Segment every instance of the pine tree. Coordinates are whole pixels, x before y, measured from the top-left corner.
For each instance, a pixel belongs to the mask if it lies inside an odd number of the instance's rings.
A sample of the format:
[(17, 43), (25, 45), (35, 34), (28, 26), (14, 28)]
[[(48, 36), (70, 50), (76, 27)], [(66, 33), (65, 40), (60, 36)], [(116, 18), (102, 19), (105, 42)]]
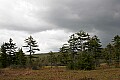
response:
[(77, 49), (80, 53), (80, 51), (84, 51), (88, 49), (88, 42), (90, 38), (90, 35), (87, 33), (81, 30), (80, 32), (76, 33), (77, 35)]
[(29, 37), (26, 39), (25, 40), (26, 46), (22, 46), (30, 49), (26, 52), (29, 52), (31, 54), (29, 55), (30, 61), (29, 62), (32, 67), (32, 58), (34, 57), (31, 55), (35, 53), (35, 51), (39, 51), (41, 49), (36, 48), (38, 47), (36, 40), (35, 41), (31, 35), (30, 37)]
[(95, 61), (95, 67), (99, 66), (99, 60), (101, 55), (100, 55), (102, 47), (101, 49), (102, 44), (101, 46), (100, 42), (101, 43), (99, 38), (98, 40), (98, 37), (96, 35), (94, 36), (89, 40), (88, 45), (88, 53), (89, 51), (91, 53), (91, 57), (92, 55)]
[(90, 38), (88, 33), (85, 32), (81, 30), (81, 31), (70, 36), (70, 38), (68, 42), (69, 44), (69, 51), (71, 55), (71, 60), (69, 64), (68, 63), (69, 68), (74, 69), (76, 69), (77, 68), (78, 58), (81, 58), (77, 56), (82, 54), (79, 53), (86, 52), (84, 51), (88, 50), (88, 42)]
[(26, 61), (25, 52), (24, 54), (22, 48), (17, 51), (19, 52), (16, 52), (16, 65), (18, 65), (22, 67), (26, 65)]
[(112, 44), (109, 43), (104, 50), (105, 53), (104, 54), (105, 59), (109, 66), (110, 66), (111, 62), (112, 64), (112, 59), (114, 55), (113, 56), (113, 51), (114, 49), (112, 45)]
[(70, 60), (69, 49), (69, 45), (68, 44), (64, 44), (62, 47), (61, 49), (60, 47), (60, 53), (62, 54), (59, 55), (60, 61), (62, 64), (63, 65), (67, 65)]
[(76, 53), (77, 51), (77, 39), (75, 35), (76, 34), (71, 35), (69, 41), (68, 40), (70, 52), (72, 53)]
[(115, 57), (116, 67), (119, 67), (120, 57), (120, 36), (118, 35), (116, 35), (113, 40), (113, 42), (112, 40), (115, 52)]
[[(61, 49), (62, 52), (63, 50), (63, 53), (68, 53), (71, 55), (67, 55), (71, 58), (68, 60), (70, 60), (68, 64), (67, 62), (67, 67), (70, 69), (87, 69), (85, 70), (90, 69), (94, 69), (99, 63), (100, 54), (101, 50), (101, 46), (100, 41), (97, 36), (92, 36), (94, 37), (90, 38), (90, 35), (87, 33), (81, 30), (81, 31), (70, 36), (70, 38), (68, 42), (68, 48), (67, 46), (63, 46)], [(82, 65), (85, 64), (84, 66)], [(85, 68), (82, 68), (83, 67)]]
[(77, 38), (74, 33), (72, 36), (71, 34), (69, 41), (68, 40), (69, 45), (69, 49), (71, 60), (69, 66), (73, 69), (75, 69), (76, 60), (77, 50)]
[(88, 51), (84, 51), (80, 53), (82, 54), (80, 55), (79, 56), (77, 64), (77, 69), (86, 70), (91, 70), (95, 69), (94, 63), (95, 65), (93, 56), (91, 56), (91, 55)]
[(63, 53), (69, 53), (69, 45), (67, 44), (63, 44), (62, 48), (60, 48), (60, 52)]
[(6, 48), (6, 52), (8, 55), (8, 60), (9, 66), (12, 65), (16, 64), (15, 63), (15, 56), (16, 50), (17, 46), (16, 48), (16, 43), (13, 43), (13, 40), (10, 38), (8, 43), (5, 43), (4, 47)]
[(54, 66), (57, 60), (55, 56), (55, 52), (54, 54), (51, 50), (49, 53), (49, 61), (52, 69), (53, 64)]
[(5, 44), (3, 43), (1, 47), (0, 58), (1, 66), (2, 68), (6, 68), (8, 65), (8, 54), (6, 52)]

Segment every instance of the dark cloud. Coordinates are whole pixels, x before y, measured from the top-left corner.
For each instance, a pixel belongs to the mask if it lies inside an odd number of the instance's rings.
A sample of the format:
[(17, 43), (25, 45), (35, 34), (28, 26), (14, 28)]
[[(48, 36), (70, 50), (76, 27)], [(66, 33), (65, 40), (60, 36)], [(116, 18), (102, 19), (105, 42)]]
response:
[[(6, 4), (6, 6), (3, 6), (5, 5), (0, 6), (4, 8), (0, 8), (1, 12), (0, 15), (1, 20), (0, 21), (0, 29), (4, 29), (3, 28), (10, 30), (24, 31), (32, 33), (44, 31), (49, 30), (58, 29), (56, 30), (62, 29), (67, 30), (73, 32), (77, 32), (80, 30), (84, 30), (91, 33), (97, 34), (101, 39), (103, 43), (103, 44), (111, 41), (111, 40), (117, 33), (119, 36), (120, 32), (119, 30), (120, 28), (120, 0), (76, 0), (78, 1), (72, 0), (47, 0), (49, 1), (41, 0), (18, 0), (19, 1), (13, 0), (12, 6), (7, 3), (7, 0), (3, 3)], [(2, 3), (4, 2), (1, 2), (2, 5)]]
[(102, 40), (104, 46), (104, 43), (111, 41), (111, 40), (117, 33), (119, 36), (120, 32), (119, 30), (120, 28), (120, 4), (119, 6), (120, 2), (119, 0), (83, 0), (76, 0), (78, 1), (70, 0), (67, 0), (63, 1), (54, 1), (50, 6), (50, 10), (46, 18), (45, 17), (46, 21), (47, 21), (56, 25), (60, 27), (58, 28), (65, 28), (72, 31), (78, 31), (82, 29), (86, 31), (94, 33), (93, 30), (94, 29), (98, 31), (99, 31), (98, 37), (99, 35)]
[[(57, 25), (57, 26), (69, 29), (75, 30), (75, 31), (81, 28), (81, 29), (85, 29), (84, 28), (89, 30), (89, 28), (90, 30), (92, 26), (93, 27), (99, 30), (107, 30), (107, 28), (118, 27), (119, 29), (120, 22), (119, 24), (120, 18), (120, 4), (119, 6), (120, 1), (116, 0), (113, 1), (113, 0), (84, 0), (85, 1), (81, 0), (76, 1), (70, 0), (66, 0), (68, 1), (55, 1), (57, 2), (50, 5), (51, 9), (46, 19), (47, 20), (52, 23)], [(85, 28), (86, 27), (88, 28)]]

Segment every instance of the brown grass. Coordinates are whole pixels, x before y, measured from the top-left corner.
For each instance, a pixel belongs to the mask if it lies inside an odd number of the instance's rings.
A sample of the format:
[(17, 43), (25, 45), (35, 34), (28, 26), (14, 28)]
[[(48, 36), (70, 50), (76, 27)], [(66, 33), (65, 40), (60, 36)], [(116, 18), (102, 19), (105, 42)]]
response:
[(120, 68), (105, 69), (97, 70), (88, 71), (72, 70), (66, 70), (65, 68), (61, 67), (56, 68), (54, 67), (55, 68), (50, 69), (52, 68), (45, 68), (38, 70), (22, 69), (4, 69), (0, 70), (0, 80), (120, 80)]

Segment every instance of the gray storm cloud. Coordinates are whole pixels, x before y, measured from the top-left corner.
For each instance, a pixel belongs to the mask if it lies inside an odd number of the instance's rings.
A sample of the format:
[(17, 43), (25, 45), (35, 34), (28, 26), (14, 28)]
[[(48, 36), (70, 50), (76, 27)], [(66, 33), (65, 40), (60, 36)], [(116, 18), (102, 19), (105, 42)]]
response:
[(95, 29), (102, 30), (106, 31), (115, 28), (119, 28), (120, 22), (119, 24), (120, 18), (120, 4), (119, 6), (120, 1), (118, 0), (113, 0), (115, 1), (111, 0), (83, 0), (85, 1), (81, 0), (76, 1), (70, 0), (66, 0), (68, 1), (56, 1), (56, 3), (51, 4), (51, 9), (49, 13), (48, 12), (48, 17), (46, 18), (48, 21), (57, 25), (60, 27), (66, 28), (72, 30), (84, 29), (85, 28), (87, 30), (91, 29), (91, 27), (94, 27)]
[(17, 31), (24, 31), (30, 33), (35, 33), (48, 30), (58, 30), (62, 29), (63, 30), (67, 30), (70, 32), (77, 32), (80, 30), (84, 30), (91, 33), (96, 34), (100, 37), (103, 42), (103, 44), (111, 41), (111, 40), (117, 33), (119, 36), (120, 32), (119, 30), (120, 28), (120, 4), (120, 0), (76, 0), (78, 1), (72, 0), (0, 0), (0, 29), (14, 30)]
[(81, 0), (75, 1), (71, 0), (68, 0), (64, 1), (55, 1), (55, 3), (51, 3), (51, 9), (49, 13), (48, 12), (48, 17), (45, 19), (51, 23), (53, 23), (61, 28), (65, 28), (72, 31), (76, 31), (75, 32), (82, 29), (86, 31), (94, 33), (93, 31), (95, 30), (99, 32), (97, 35), (102, 39), (103, 45), (106, 43), (110, 42), (114, 36), (118, 34), (119, 36), (120, 32), (119, 30), (120, 28), (120, 4), (119, 6), (120, 2), (119, 0), (83, 0), (85, 1)]

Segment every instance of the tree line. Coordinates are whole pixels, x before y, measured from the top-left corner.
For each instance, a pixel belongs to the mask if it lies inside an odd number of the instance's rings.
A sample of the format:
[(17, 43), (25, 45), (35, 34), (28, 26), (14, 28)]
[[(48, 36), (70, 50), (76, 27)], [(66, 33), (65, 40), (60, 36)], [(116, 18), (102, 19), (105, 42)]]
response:
[(26, 45), (22, 46), (27, 48), (27, 52), (29, 52), (29, 55), (27, 55), (23, 52), (22, 48), (19, 48), (19, 50), (16, 46), (16, 43), (13, 43), (13, 41), (10, 37), (9, 42), (2, 43), (4, 44), (1, 46), (0, 57), (0, 67), (4, 68), (9, 67), (13, 65), (16, 65), (22, 67), (31, 66), (35, 66), (35, 65), (40, 67), (41, 66), (65, 66), (69, 69), (77, 70), (75, 69), (84, 70), (91, 70), (95, 69), (100, 66), (101, 63), (108, 63), (106, 64), (110, 67), (112, 66), (116, 67), (120, 67), (120, 36), (118, 35), (117, 35), (111, 39), (111, 42), (104, 48), (103, 49), (99, 37), (95, 35), (91, 37), (88, 33), (82, 30), (78, 32), (71, 35), (67, 43), (68, 44), (63, 44), (63, 46), (61, 47), (59, 52), (55, 53), (51, 51), (50, 51), (46, 57), (42, 57), (42, 58), (38, 56), (34, 56), (35, 51), (39, 51), (38, 46), (36, 40), (34, 40), (32, 36), (31, 36), (26, 39), (25, 40), (25, 44)]
[(38, 47), (36, 40), (33, 39), (31, 35), (29, 38), (28, 36), (28, 38), (24, 40), (26, 44), (24, 45), (26, 46), (22, 46), (28, 48), (26, 52), (29, 52), (30, 53), (29, 56), (26, 56), (22, 49), (23, 48), (19, 48), (17, 51), (16, 43), (13, 43), (13, 41), (10, 37), (9, 42), (7, 42), (3, 43), (0, 49), (0, 67), (3, 68), (14, 66), (13, 67), (17, 66), (18, 68), (18, 66), (21, 67), (26, 67), (27, 62), (28, 60), (28, 65), (31, 66), (32, 66), (32, 58), (35, 58), (31, 55), (34, 54), (37, 49), (38, 51), (40, 50), (36, 47)]
[[(69, 69), (73, 69), (73, 70), (77, 69), (84, 70), (91, 70), (95, 69), (100, 66), (101, 63), (105, 63), (110, 67), (120, 67), (120, 36), (118, 35), (115, 36), (111, 41), (111, 43), (110, 43), (104, 48), (103, 49), (99, 38), (95, 35), (91, 37), (90, 36), (89, 34), (81, 30), (81, 31), (78, 32), (71, 35), (69, 39), (67, 44), (63, 44), (63, 45), (60, 49), (60, 50), (59, 54), (60, 53), (56, 58), (55, 60), (54, 58), (56, 57), (52, 56), (56, 54), (51, 54), (51, 53), (50, 51), (51, 57), (54, 60), (50, 62), (53, 63), (57, 62), (57, 64), (60, 63), (60, 65), (68, 66), (66, 67)], [(54, 61), (57, 60), (59, 61)]]

